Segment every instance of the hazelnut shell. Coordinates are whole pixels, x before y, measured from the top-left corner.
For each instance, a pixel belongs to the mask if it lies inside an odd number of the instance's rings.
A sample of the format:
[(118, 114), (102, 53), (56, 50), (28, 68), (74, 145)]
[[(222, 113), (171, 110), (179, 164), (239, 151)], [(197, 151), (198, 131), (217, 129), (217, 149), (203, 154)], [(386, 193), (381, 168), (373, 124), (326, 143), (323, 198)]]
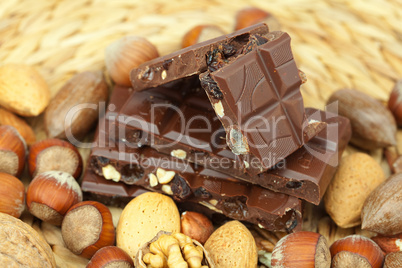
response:
[(58, 139), (47, 139), (37, 142), (30, 147), (30, 151), (28, 157), (28, 166), (30, 175), (34, 177), (38, 174), (47, 171), (61, 171), (69, 173), (75, 178), (78, 179), (82, 172), (82, 167), (83, 165), (82, 158), (76, 147), (70, 143), (66, 141)]

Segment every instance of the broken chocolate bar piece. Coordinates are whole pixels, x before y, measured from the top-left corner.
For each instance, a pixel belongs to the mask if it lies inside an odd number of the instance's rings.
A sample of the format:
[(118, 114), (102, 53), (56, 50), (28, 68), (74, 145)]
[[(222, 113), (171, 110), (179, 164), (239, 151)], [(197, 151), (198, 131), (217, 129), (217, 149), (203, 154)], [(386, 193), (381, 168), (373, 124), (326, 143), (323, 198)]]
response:
[(81, 186), (85, 199), (97, 201), (111, 206), (124, 207), (128, 203), (134, 198), (141, 194), (150, 191), (141, 187), (133, 185), (129, 185), (122, 183), (118, 183), (111, 181), (107, 180), (103, 177), (96, 174), (87, 167), (82, 179)]
[[(150, 191), (146, 189), (135, 185), (130, 185), (120, 182), (115, 182), (107, 180), (103, 177), (96, 174), (88, 168), (84, 174), (81, 185), (85, 200), (94, 200), (110, 206), (115, 206), (123, 208), (134, 198), (141, 194)], [(206, 206), (199, 203), (189, 202), (181, 202), (176, 200), (177, 206), (181, 212), (188, 211), (195, 211), (203, 214), (210, 218), (215, 224), (222, 224), (231, 219), (223, 214), (214, 210), (212, 210)], [(285, 224), (279, 222), (275, 224), (280, 228)], [(295, 231), (300, 229), (300, 222), (298, 222), (299, 226), (295, 227)], [(278, 218), (279, 221), (285, 221), (287, 218)]]
[(307, 201), (318, 205), (336, 171), (343, 152), (347, 145), (351, 137), (351, 127), (349, 119), (339, 115), (311, 108), (306, 108), (306, 113), (307, 117), (310, 122), (321, 121), (327, 123), (327, 127), (311, 140), (302, 147), (279, 163), (273, 168), (256, 176), (254, 182), (267, 188), (301, 198)]
[[(162, 87), (154, 88), (139, 92), (134, 92), (121, 109), (118, 117), (106, 118), (112, 123), (115, 119), (118, 124), (111, 124), (110, 133), (111, 139), (121, 141), (132, 147), (147, 145), (161, 152), (218, 170), (229, 172), (234, 176), (244, 176), (244, 163), (236, 161), (236, 156), (231, 152), (226, 143), (224, 129), (213, 111), (205, 92), (199, 87), (191, 88), (180, 87), (176, 90), (167, 91)], [(227, 163), (224, 165), (216, 165), (216, 162)]]
[[(105, 147), (93, 147), (88, 167), (96, 174), (116, 183), (115, 188), (119, 189), (117, 195), (122, 195), (130, 191), (129, 185), (135, 187), (139, 186), (149, 190), (166, 194), (172, 196), (177, 202), (186, 202), (203, 205), (209, 209), (233, 219), (250, 222), (258, 225), (269, 230), (285, 231), (290, 232), (301, 230), (301, 201), (294, 197), (276, 192), (232, 178), (228, 175), (170, 156), (164, 155), (149, 147), (130, 148), (116, 144), (109, 140), (109, 144)], [(104, 187), (100, 190), (91, 189), (84, 179), (82, 186), (83, 191), (95, 192), (104, 191)], [(98, 133), (103, 132), (102, 128), (106, 127), (107, 123), (103, 120), (99, 125)], [(127, 185), (118, 187), (117, 183), (123, 183)], [(95, 140), (94, 144), (100, 143)]]
[[(161, 152), (173, 155), (232, 175), (236, 177), (247, 178), (252, 182), (251, 175), (245, 174), (247, 170), (259, 169), (259, 165), (252, 161), (241, 160), (227, 147), (226, 134), (205, 93), (201, 88), (197, 77), (192, 77), (175, 82), (171, 89), (166, 91), (166, 85), (138, 92), (134, 92), (123, 105), (117, 118), (110, 118), (111, 122), (116, 119), (117, 125), (113, 124), (110, 135), (111, 139), (123, 141), (128, 144), (140, 146), (147, 145)], [(325, 123), (318, 122), (310, 124), (305, 128), (305, 141), (309, 140), (325, 127)]]
[(172, 196), (177, 202), (189, 202), (203, 205), (212, 210), (231, 218), (257, 224), (269, 230), (295, 231), (300, 230), (301, 212), (301, 201), (295, 197), (273, 191), (254, 185), (234, 179), (229, 176), (170, 156), (166, 156), (148, 147), (130, 149), (126, 152), (119, 152), (117, 147), (107, 148), (94, 148), (90, 158), (89, 168), (95, 173), (111, 181), (140, 186), (149, 190), (166, 194)]
[[(324, 122), (329, 126), (297, 151), (289, 156), (274, 168), (255, 176), (244, 174), (242, 169), (237, 166), (236, 157), (227, 146), (225, 139), (225, 132), (209, 105), (205, 92), (193, 90), (185, 94), (185, 89), (179, 92), (172, 90), (169, 95), (163, 88), (156, 88), (140, 92), (134, 92), (121, 110), (122, 103), (115, 103), (114, 116), (105, 118), (111, 123), (110, 133), (118, 133), (111, 140), (120, 140), (120, 144), (133, 148), (143, 145), (149, 145), (160, 152), (193, 162), (240, 179), (272, 190), (289, 194), (306, 200), (315, 204), (319, 203), (337, 167), (336, 160), (340, 157), (350, 138), (350, 125), (347, 118), (314, 109), (307, 109), (309, 125), (313, 125), (319, 122)], [(119, 111), (121, 129), (116, 129), (113, 123), (116, 119), (115, 115)], [(309, 159), (301, 162), (300, 158)]]
[(242, 161), (253, 164), (247, 170), (248, 175), (256, 175), (269, 169), (302, 146), (306, 142), (304, 128), (309, 124), (306, 120), (302, 96), (300, 92), (301, 79), (291, 51), (290, 38), (288, 34), (281, 32), (272, 32), (263, 37), (251, 36), (250, 43), (241, 54), (234, 59), (226, 58), (221, 65), (215, 66), (207, 72), (200, 75), (201, 84), (207, 93), (217, 115), (226, 130), (226, 140), (233, 153), (239, 156)]
[(199, 75), (208, 69), (206, 56), (208, 52), (220, 47), (226, 55), (232, 55), (242, 49), (249, 41), (250, 35), (258, 34), (261, 35), (268, 33), (268, 28), (266, 24), (258, 24), (238, 31), (196, 44), (173, 53), (147, 62), (132, 70), (130, 76), (134, 90), (139, 91), (150, 88), (159, 86), (176, 80), (195, 75)]
[[(167, 87), (171, 89), (180, 87), (177, 83), (186, 78), (199, 77), (202, 86), (208, 94), (212, 106), (223, 125), (226, 133), (226, 141), (233, 153), (241, 160), (236, 163), (243, 173), (254, 175), (264, 172), (296, 150), (323, 129), (325, 125), (321, 124), (309, 125), (306, 120), (303, 102), (299, 88), (302, 82), (290, 48), (290, 38), (286, 33), (278, 32), (268, 33), (266, 26), (262, 24), (238, 31), (231, 34), (188, 47), (166, 56), (155, 59), (142, 65), (131, 72), (132, 85), (135, 91), (156, 89), (162, 90)], [(180, 103), (180, 95), (176, 92), (166, 99)], [(166, 95), (174, 91), (167, 90)], [(127, 108), (126, 115), (130, 115)], [(179, 100), (174, 96), (178, 94)]]

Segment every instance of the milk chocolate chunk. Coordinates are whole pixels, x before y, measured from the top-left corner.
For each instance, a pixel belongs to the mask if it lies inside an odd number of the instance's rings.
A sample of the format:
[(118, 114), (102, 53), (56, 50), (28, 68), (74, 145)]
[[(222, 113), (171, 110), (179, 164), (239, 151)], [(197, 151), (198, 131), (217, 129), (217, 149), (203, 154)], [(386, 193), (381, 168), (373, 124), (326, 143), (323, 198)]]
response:
[[(115, 182), (107, 180), (103, 177), (96, 174), (91, 170), (87, 169), (83, 177), (81, 186), (82, 188), (85, 200), (93, 200), (112, 206), (122, 207), (122, 208), (134, 198), (145, 192), (150, 192), (146, 189), (135, 185), (130, 185), (120, 182)], [(205, 203), (200, 203), (187, 201), (181, 202), (180, 200), (176, 200), (176, 202), (180, 211), (194, 211), (202, 213), (212, 219), (214, 223), (221, 224), (230, 219), (216, 209), (214, 210), (206, 206)], [(290, 231), (290, 232), (299, 230), (301, 227), (301, 222), (293, 219), (294, 214), (290, 213), (287, 217), (278, 217), (272, 226), (277, 226), (278, 229), (283, 229), (283, 226), (289, 226), (285, 229)], [(204, 200), (211, 199), (212, 195), (208, 193), (205, 189), (199, 188), (202, 190), (197, 190), (194, 195)], [(201, 191), (208, 194), (200, 194)], [(262, 212), (261, 216), (264, 216)]]
[[(177, 81), (167, 90), (166, 85), (139, 92), (134, 92), (123, 105), (116, 120), (117, 124), (111, 131), (111, 138), (139, 146), (148, 145), (163, 153), (170, 154), (179, 158), (184, 158), (192, 162), (207, 166), (232, 175), (236, 177), (249, 178), (253, 176), (246, 174), (246, 170), (260, 170), (258, 161), (246, 158), (241, 159), (233, 153), (227, 145), (226, 134), (217, 115), (215, 114), (206, 94), (201, 88), (197, 76)], [(325, 127), (325, 123), (317, 122), (306, 125), (303, 138), (307, 141), (312, 138)], [(219, 166), (215, 163), (225, 163)]]
[(250, 36), (249, 45), (244, 47), (242, 54), (232, 60), (221, 53), (217, 64), (213, 60), (209, 71), (200, 75), (201, 84), (207, 93), (217, 115), (226, 130), (226, 141), (234, 154), (239, 155), (241, 161), (254, 162), (246, 171), (249, 175), (256, 175), (269, 169), (302, 146), (305, 142), (304, 128), (308, 125), (305, 114), (303, 100), (300, 91), (301, 80), (298, 69), (292, 55), (289, 35), (282, 32), (274, 32), (268, 34), (264, 37), (256, 35)]
[[(106, 195), (115, 205), (128, 200), (126, 198), (134, 195), (143, 188), (171, 195), (179, 202), (202, 206), (216, 214), (221, 214), (231, 218), (245, 221), (257, 224), (271, 230), (295, 231), (301, 229), (301, 201), (296, 198), (241, 181), (234, 179), (230, 176), (201, 166), (192, 164), (173, 156), (165, 155), (148, 147), (131, 147), (120, 142), (114, 143), (108, 136), (111, 120), (105, 120), (115, 115), (121, 103), (131, 92), (125, 88), (116, 87), (111, 98), (106, 116), (100, 120), (93, 148), (88, 167), (92, 172), (102, 176), (102, 180), (92, 175), (85, 176), (82, 185), (82, 190), (93, 198), (100, 198)], [(112, 192), (107, 192), (109, 187)]]
[[(177, 202), (185, 202), (203, 205), (214, 212), (222, 214), (230, 218), (257, 224), (269, 230), (278, 230), (290, 232), (300, 230), (302, 217), (301, 210), (301, 201), (294, 197), (284, 194), (271, 191), (262, 187), (234, 179), (228, 175), (170, 156), (164, 155), (149, 147), (129, 148), (123, 146), (119, 148), (119, 144), (113, 144), (111, 140), (106, 147), (94, 147), (91, 154), (88, 167), (91, 171), (109, 181), (112, 191), (120, 196), (129, 194), (131, 187), (135, 189), (142, 187), (148, 190), (162, 193), (172, 196)], [(105, 193), (105, 187), (97, 186), (95, 182), (90, 185), (85, 179), (82, 184), (83, 191)], [(104, 127), (104, 123), (99, 126)]]
[[(242, 168), (247, 164), (241, 161), (231, 151), (226, 144), (225, 133), (216, 115), (213, 113), (205, 92), (192, 88), (193, 84), (187, 81), (188, 87), (177, 87), (178, 91), (172, 90), (168, 94), (165, 88), (155, 88), (139, 92), (133, 92), (122, 109), (118, 110), (123, 104), (115, 104), (114, 115), (110, 118), (106, 115), (107, 122), (114, 122), (118, 112), (117, 121), (121, 126), (120, 130), (113, 124), (110, 132), (115, 136), (111, 140), (120, 140), (120, 145), (131, 147), (136, 147), (148, 145), (159, 151), (177, 158), (187, 160), (266, 188), (299, 197), (315, 204), (319, 203), (337, 167), (335, 160), (340, 157), (350, 138), (350, 125), (348, 119), (337, 115), (313, 109), (307, 109), (308, 115), (309, 127), (323, 122), (329, 126), (306, 144), (277, 165), (269, 170), (256, 176), (245, 175)], [(300, 156), (309, 160), (299, 161)], [(331, 160), (332, 165), (327, 162)], [(317, 151), (322, 153), (313, 153)]]
[(327, 127), (311, 140), (302, 147), (279, 163), (273, 168), (256, 176), (254, 182), (267, 188), (301, 198), (307, 201), (318, 205), (336, 171), (343, 152), (347, 145), (351, 137), (352, 132), (350, 122), (347, 118), (339, 115), (307, 107), (306, 112), (307, 117), (310, 122), (321, 121), (327, 123)]
[(302, 82), (290, 48), (290, 38), (286, 33), (280, 32), (269, 33), (265, 25), (257, 25), (243, 30), (183, 49), (169, 55), (155, 59), (142, 65), (136, 69), (132, 70), (131, 75), (133, 88), (137, 91), (157, 87), (161, 90), (166, 86), (186, 78), (199, 77), (202, 86), (208, 94), (212, 106), (223, 125), (226, 133), (226, 141), (233, 153), (237, 155), (240, 160), (237, 164), (244, 173), (255, 175), (267, 170), (296, 150), (326, 126), (322, 125), (309, 126), (306, 120), (302, 98), (299, 87)]
[(263, 35), (269, 32), (266, 24), (258, 24), (247, 28), (203, 42), (194, 45), (180, 50), (171, 54), (149, 61), (132, 70), (130, 76), (134, 90), (139, 91), (150, 88), (159, 86), (176, 80), (195, 75), (198, 75), (206, 71), (208, 67), (206, 57), (208, 52), (212, 51), (220, 47), (227, 56), (232, 56), (242, 50), (243, 47), (249, 43), (249, 37), (254, 34)]
[(122, 183), (118, 183), (111, 181), (107, 180), (103, 177), (96, 174), (91, 170), (87, 168), (82, 179), (81, 186), (84, 195), (84, 199), (97, 201), (111, 206), (124, 207), (128, 203), (134, 198), (141, 194), (150, 191), (146, 189), (138, 186), (133, 185), (129, 185)]

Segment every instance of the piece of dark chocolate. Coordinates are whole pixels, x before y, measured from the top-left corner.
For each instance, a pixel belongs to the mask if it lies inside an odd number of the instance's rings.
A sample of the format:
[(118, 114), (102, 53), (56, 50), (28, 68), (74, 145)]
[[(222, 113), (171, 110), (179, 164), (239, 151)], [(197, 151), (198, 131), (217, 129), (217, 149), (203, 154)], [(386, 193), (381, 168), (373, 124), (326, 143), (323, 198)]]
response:
[(139, 91), (150, 88), (159, 86), (176, 80), (195, 75), (198, 75), (206, 71), (208, 67), (207, 63), (210, 59), (207, 56), (208, 52), (217, 49), (219, 46), (223, 52), (227, 55), (233, 56), (237, 51), (241, 51), (244, 46), (249, 42), (249, 37), (254, 34), (263, 35), (268, 33), (268, 28), (266, 24), (258, 24), (238, 31), (196, 44), (165, 56), (149, 61), (132, 70), (130, 76), (134, 90)]

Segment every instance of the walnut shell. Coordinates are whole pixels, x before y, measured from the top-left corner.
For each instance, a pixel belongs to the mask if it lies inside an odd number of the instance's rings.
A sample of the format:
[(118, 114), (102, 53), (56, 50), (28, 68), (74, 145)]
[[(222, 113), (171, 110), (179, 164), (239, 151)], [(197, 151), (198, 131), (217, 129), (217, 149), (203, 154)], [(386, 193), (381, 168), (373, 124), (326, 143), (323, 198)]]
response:
[[(157, 234), (153, 239), (146, 243), (141, 247), (137, 253), (135, 260), (135, 267), (140, 268), (147, 268), (147, 266), (143, 261), (143, 256), (148, 253), (150, 252), (150, 244), (158, 240), (159, 237), (165, 234), (168, 235), (173, 234), (170, 232), (161, 231), (157, 233)], [(193, 239), (192, 238), (193, 243), (197, 246), (199, 246), (203, 249), (204, 259), (202, 265), (208, 266), (210, 268), (214, 268), (215, 266), (209, 254), (202, 245), (202, 244), (197, 241)]]
[(49, 267), (56, 267), (56, 264), (52, 250), (47, 242), (29, 225), (14, 217), (0, 212), (0, 262), (3, 267), (17, 267), (21, 266), (28, 267), (40, 267), (44, 268)]

